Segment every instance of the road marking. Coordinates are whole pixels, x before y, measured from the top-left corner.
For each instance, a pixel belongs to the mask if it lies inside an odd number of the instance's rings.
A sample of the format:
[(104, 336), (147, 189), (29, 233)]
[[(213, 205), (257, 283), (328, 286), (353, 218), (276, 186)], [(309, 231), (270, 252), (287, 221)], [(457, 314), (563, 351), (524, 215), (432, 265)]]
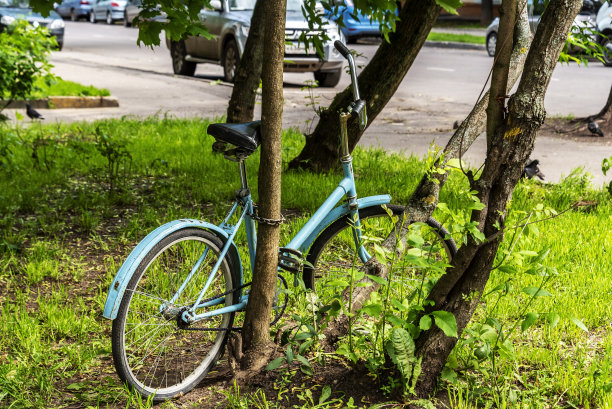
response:
[(456, 70), (451, 68), (437, 67), (427, 67), (427, 70), (437, 71), (448, 72), (453, 72)]

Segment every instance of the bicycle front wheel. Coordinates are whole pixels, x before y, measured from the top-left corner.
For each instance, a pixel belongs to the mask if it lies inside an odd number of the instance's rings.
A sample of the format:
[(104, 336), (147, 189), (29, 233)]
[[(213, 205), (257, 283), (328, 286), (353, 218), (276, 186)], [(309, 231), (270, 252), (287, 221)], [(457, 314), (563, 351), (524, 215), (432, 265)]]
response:
[[(190, 390), (202, 380), (215, 364), (222, 352), (233, 323), (234, 313), (229, 311), (189, 325), (181, 320), (183, 311), (194, 304), (219, 257), (223, 244), (219, 238), (210, 232), (196, 228), (186, 228), (174, 232), (160, 240), (146, 256), (137, 268), (127, 287), (112, 327), (112, 348), (115, 367), (121, 380), (145, 397), (153, 395), (155, 401), (165, 400)], [(204, 298), (208, 306), (195, 312), (210, 311), (237, 303), (240, 297), (239, 274), (235, 272), (231, 260), (225, 256)]]
[[(347, 215), (330, 224), (315, 240), (308, 253), (307, 260), (312, 266), (304, 266), (303, 279), (306, 287), (313, 290), (325, 286), (326, 282), (337, 279), (345, 280), (351, 269), (363, 269), (363, 263), (357, 254), (350, 215)], [(417, 275), (427, 274), (426, 269), (449, 264), (456, 253), (457, 248), (448, 231), (433, 218), (429, 218), (426, 223), (416, 223), (410, 226), (406, 247), (392, 260), (393, 269), (388, 273), (394, 282), (400, 282), (404, 285), (410, 285), (409, 281)], [(359, 210), (359, 216), (364, 247), (371, 256), (375, 255), (374, 245), (379, 244), (393, 231), (395, 222), (391, 216), (396, 216), (401, 220), (403, 207), (395, 205), (387, 205), (386, 209), (382, 206), (374, 206)]]

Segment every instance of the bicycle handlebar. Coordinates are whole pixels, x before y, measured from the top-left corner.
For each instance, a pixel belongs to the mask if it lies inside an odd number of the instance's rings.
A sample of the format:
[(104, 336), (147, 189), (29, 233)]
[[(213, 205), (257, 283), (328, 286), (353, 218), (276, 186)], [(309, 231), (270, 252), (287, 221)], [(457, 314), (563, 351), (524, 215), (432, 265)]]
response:
[(358, 117), (359, 121), (359, 126), (361, 130), (364, 130), (367, 125), (366, 105), (365, 101), (360, 99), (357, 77), (354, 59), (349, 49), (340, 41), (337, 39), (334, 43), (336, 50), (348, 61), (351, 77), (353, 100), (349, 109), (352, 115)]

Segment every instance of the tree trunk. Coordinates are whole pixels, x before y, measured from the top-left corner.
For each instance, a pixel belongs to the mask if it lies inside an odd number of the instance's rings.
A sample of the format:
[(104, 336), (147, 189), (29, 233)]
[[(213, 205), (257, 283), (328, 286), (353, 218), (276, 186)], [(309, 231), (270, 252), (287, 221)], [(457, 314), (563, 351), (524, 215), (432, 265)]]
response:
[(480, 22), (482, 26), (488, 26), (491, 22), (493, 19), (493, 0), (482, 0), (481, 5), (481, 17)]
[[(395, 33), (389, 34), (390, 43), (383, 42), (370, 62), (360, 74), (358, 79), (361, 97), (367, 101), (367, 110), (370, 123), (375, 119), (393, 95), (418, 54), (439, 14), (441, 9), (434, 0), (408, 0), (401, 10)], [(352, 99), (351, 89), (346, 89), (335, 97), (329, 108), (323, 111), (314, 132), (306, 137), (306, 143), (299, 155), (290, 162), (289, 169), (301, 168), (324, 172), (334, 167), (339, 160), (338, 133), (339, 135), (338, 111), (348, 106)], [(349, 147), (352, 152), (363, 132), (355, 121), (350, 121), (348, 129)]]
[(591, 118), (595, 119), (603, 119), (608, 121), (609, 123), (612, 119), (612, 83), (611, 85), (610, 92), (608, 96), (607, 100), (604, 106), (600, 112), (596, 115)]
[[(260, 197), (259, 210), (260, 216), (270, 219), (280, 219), (281, 201), (281, 162), (283, 91), (283, 67), (285, 32), (286, 0), (266, 0), (265, 5), (266, 27), (265, 34), (264, 63), (262, 69), (262, 138), (258, 188)], [(255, 268), (242, 334), (244, 347), (244, 355), (240, 364), (243, 370), (259, 370), (267, 363), (270, 341), (269, 331), (270, 325), (270, 318), (276, 283), (278, 259), (279, 225), (259, 223), (258, 229)]]
[[(536, 133), (545, 119), (544, 96), (573, 20), (581, 6), (582, 0), (551, 0), (543, 16), (526, 61), (524, 72), (516, 93), (509, 100), (507, 115), (495, 131), (487, 145), (487, 156), (481, 178), (472, 182), (472, 188), (477, 190), (480, 201), (485, 205), (484, 209), (472, 212), (472, 220), (477, 221), (486, 237), (493, 237), (498, 231), (496, 224), (503, 225), (507, 203), (521, 174), (525, 162), (533, 149)], [(480, 244), (472, 241), (460, 249), (449, 270), (435, 285), (428, 298), (434, 302), (434, 306), (427, 308), (426, 313), (436, 310), (443, 310), (453, 313), (457, 322), (459, 337), (470, 320), (479, 302), (488, 279), (498, 246), (502, 238), (500, 234), (493, 240)], [(421, 367), (422, 371), (417, 384), (418, 396), (427, 397), (435, 388), (437, 379), (445, 364), (446, 360), (458, 339), (447, 337), (438, 327), (433, 327), (418, 338), (416, 344), (416, 355), (422, 358)]]
[(254, 110), (258, 88), (262, 70), (263, 50), (263, 45), (265, 28), (264, 1), (256, 2), (251, 21), (249, 33), (239, 65), (237, 69), (230, 101), (228, 105), (227, 114), (227, 123), (233, 123), (248, 122), (253, 120)]
[[(404, 211), (405, 219), (399, 218), (396, 228), (404, 229), (398, 236), (394, 233), (389, 235), (382, 246), (389, 250), (396, 248), (395, 240), (399, 237), (404, 237), (411, 224), (417, 222), (425, 222), (432, 214), (437, 204), (440, 191), (447, 179), (448, 172), (433, 171), (424, 175), (411, 197)], [(444, 169), (449, 160), (461, 157), (476, 139), (485, 130), (486, 118), (485, 110), (489, 99), (488, 91), (479, 101), (448, 142), (443, 152), (442, 159), (434, 165), (439, 169)], [(526, 8), (517, 9), (517, 20), (514, 32), (515, 40), (512, 50), (509, 74), (506, 93), (512, 88), (522, 72), (526, 56), (526, 51), (530, 46), (532, 40)], [(325, 331), (326, 338), (324, 344), (329, 345), (334, 344), (336, 340), (348, 332), (348, 319), (343, 314), (331, 320)], [(378, 290), (379, 285), (365, 276), (362, 280), (367, 286), (356, 286), (352, 296), (354, 302), (350, 307), (350, 311), (355, 311), (362, 307), (363, 301), (368, 299), (371, 293)], [(368, 274), (386, 278), (388, 269), (375, 259), (371, 259), (365, 266)], [(349, 300), (346, 290), (343, 294), (343, 300)]]

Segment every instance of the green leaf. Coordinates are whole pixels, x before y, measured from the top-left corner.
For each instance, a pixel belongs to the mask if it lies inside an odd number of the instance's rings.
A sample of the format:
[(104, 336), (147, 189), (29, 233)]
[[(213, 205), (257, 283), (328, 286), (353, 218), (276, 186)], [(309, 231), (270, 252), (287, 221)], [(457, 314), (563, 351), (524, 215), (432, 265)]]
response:
[(579, 319), (575, 317), (570, 317), (570, 320), (577, 326), (581, 329), (586, 332), (588, 332), (588, 329), (583, 322)]
[(552, 294), (546, 290), (541, 288), (535, 287), (526, 287), (522, 289), (524, 293), (532, 297), (534, 297), (551, 296)]
[(319, 405), (322, 405), (331, 395), (331, 388), (329, 385), (325, 385), (322, 390), (321, 395), (319, 399)]
[(15, 116), (18, 121), (22, 121), (24, 118), (24, 117), (20, 112), (16, 111), (15, 112)]
[(332, 280), (325, 283), (325, 286), (328, 287), (338, 287), (345, 288), (349, 286), (349, 284), (347, 281), (337, 279), (339, 280)]
[(309, 340), (301, 344), (298, 349), (298, 354), (302, 355), (304, 351), (308, 350), (313, 343), (314, 341), (314, 339), (309, 339)]
[(555, 313), (548, 313), (546, 317), (547, 320), (550, 327), (553, 328), (557, 325), (560, 319), (560, 318), (559, 314)]
[(442, 311), (433, 311), (432, 314), (434, 317), (435, 323), (447, 336), (452, 337), (458, 337), (457, 330), (457, 324), (455, 318), (453, 314), (449, 312), (440, 310)]
[(287, 363), (290, 364), (293, 362), (294, 356), (294, 352), (291, 344), (289, 344), (288, 346), (287, 344), (286, 357)]
[(314, 335), (310, 332), (300, 332), (295, 336), (294, 340), (299, 341), (305, 340), (310, 338)]
[(279, 357), (270, 362), (265, 368), (265, 370), (269, 370), (268, 371), (277, 369), (285, 360), (285, 357)]
[(365, 306), (362, 307), (362, 311), (372, 317), (376, 317), (382, 313), (383, 308), (381, 304), (375, 303), (377, 304), (369, 304)]
[(400, 311), (404, 312), (408, 310), (410, 308), (400, 302), (398, 299), (394, 298), (391, 300), (391, 304)]
[(432, 324), (432, 321), (430, 316), (428, 315), (426, 315), (420, 318), (419, 327), (420, 329), (425, 331), (429, 330)]
[(387, 284), (387, 280), (383, 278), (373, 275), (367, 274), (367, 277), (371, 280), (375, 282), (380, 285), (385, 285)]
[(530, 312), (526, 314), (525, 318), (521, 324), (521, 328), (523, 332), (527, 330), (530, 326), (534, 324), (539, 316), (537, 313)]
[(414, 364), (416, 360), (414, 354), (415, 347), (413, 339), (407, 331), (402, 328), (394, 328), (391, 333), (389, 339), (386, 344), (386, 349), (389, 356), (398, 369), (405, 382), (409, 381), (411, 377)]

